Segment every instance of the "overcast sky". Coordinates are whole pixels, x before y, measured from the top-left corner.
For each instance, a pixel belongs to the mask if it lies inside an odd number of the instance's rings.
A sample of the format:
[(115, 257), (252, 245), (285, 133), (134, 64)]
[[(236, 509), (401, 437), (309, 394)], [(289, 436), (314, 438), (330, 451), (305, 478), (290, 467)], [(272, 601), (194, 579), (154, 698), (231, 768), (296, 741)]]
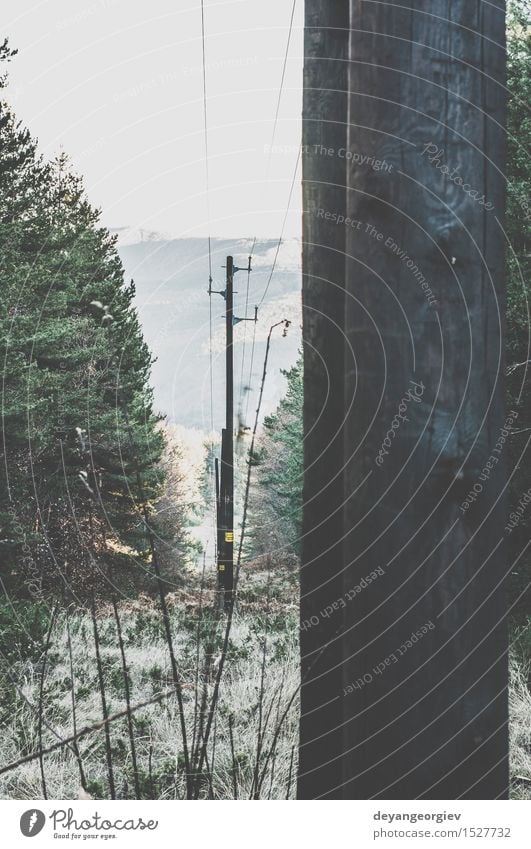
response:
[[(41, 151), (50, 156), (63, 147), (84, 179), (91, 201), (102, 208), (105, 225), (140, 227), (177, 236), (207, 234), (201, 52), (201, 0), (2, 0), (3, 31), (20, 53), (10, 65), (10, 84), (6, 95), (19, 117), (40, 140)], [(215, 236), (280, 236), (301, 134), (302, 40), (303, 1), (298, 0), (280, 110), (275, 149), (271, 157), (268, 186), (265, 181), (271, 137), (292, 5), (292, 0), (205, 0), (206, 46), (210, 163), (211, 233)], [(297, 182), (285, 236), (300, 235), (300, 194)]]

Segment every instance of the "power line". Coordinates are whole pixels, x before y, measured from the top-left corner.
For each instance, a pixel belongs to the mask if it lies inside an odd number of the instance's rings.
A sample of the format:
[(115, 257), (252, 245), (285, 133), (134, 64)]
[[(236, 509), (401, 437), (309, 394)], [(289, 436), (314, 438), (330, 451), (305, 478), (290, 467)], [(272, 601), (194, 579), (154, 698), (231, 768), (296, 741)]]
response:
[(273, 263), (266, 286), (258, 305), (261, 306), (267, 294), (275, 270), (282, 241), (285, 227), (291, 204), (292, 197), (301, 156), (301, 147), (299, 146), (298, 154), (292, 179), (290, 189), (288, 200), (283, 220), (280, 236), (277, 245)]
[(243, 509), (243, 513), (236, 566), (236, 582), (238, 578), (241, 562), (246, 526), (250, 488), (252, 467), (254, 454), (254, 449), (257, 433), (265, 383), (269, 355), (273, 330), (277, 327), (283, 325), (284, 329), (283, 334), (285, 337), (291, 322), (285, 318), (271, 326), (267, 338), (263, 369), (259, 395), (249, 452), (247, 474)]
[(210, 189), (209, 160), (208, 129), (207, 100), (206, 67), (205, 38), (205, 27), (204, 0), (201, 0), (201, 28), (202, 50), (202, 70), (203, 92), (204, 143), (205, 149), (205, 168), (206, 190), (207, 212), (208, 242), (209, 276), (209, 283), (212, 284), (211, 232), (210, 201), (209, 187)]
[(256, 331), (257, 323), (254, 324), (253, 332), (250, 361), (248, 383), (248, 387), (246, 403), (245, 420), (246, 422), (248, 419), (248, 415), (250, 399), (251, 388), (252, 382), (252, 371), (254, 362), (254, 358), (256, 338)]
[[(207, 214), (208, 269), (209, 273), (209, 283), (208, 287), (209, 297), (209, 373), (210, 413), (211, 438), (209, 462), (210, 466), (211, 490), (213, 489), (214, 477), (213, 461), (214, 449), (214, 392), (213, 369), (213, 320), (211, 291), (213, 282), (212, 273), (211, 226), (210, 191), (209, 146), (208, 121), (207, 94), (206, 63), (205, 22), (204, 0), (201, 0), (201, 28), (202, 62), (203, 106), (203, 114), (205, 161), (205, 179)], [(215, 541), (216, 537), (216, 521), (217, 505), (212, 517), (212, 533)], [(216, 548), (214, 544), (214, 560), (216, 560)], [(217, 494), (215, 498), (217, 503)]]
[[(235, 604), (230, 604), (227, 613), (227, 618), (219, 662), (214, 683), (214, 686), (207, 717), (206, 726), (201, 747), (199, 751), (199, 756), (196, 774), (200, 775), (206, 756), (207, 747), (214, 718), (215, 710), (218, 703), (220, 685), (227, 656), (230, 636), (235, 608)], [(250, 480), (252, 456), (250, 453), (246, 485), (244, 507), (244, 520), (240, 536), (233, 588), (233, 599), (236, 595), (239, 579), (244, 538), (250, 488)], [(275, 327), (284, 324), (284, 336), (290, 323), (285, 319), (271, 326), (268, 336), (262, 376), (261, 388), (253, 431), (252, 447), (254, 450), (254, 440), (256, 436), (267, 369), (267, 363), (272, 333)]]
[[(277, 100), (269, 151), (266, 169), (265, 180), (266, 186), (269, 182), (269, 179), (273, 148), (277, 130), (280, 107), (282, 96), (292, 34), (297, 0), (293, 0), (288, 31), (288, 35), (284, 55), (279, 90)], [(252, 259), (257, 239), (255, 235), (252, 245), (250, 255)]]
[[(240, 419), (242, 414), (243, 396), (244, 386), (243, 381), (244, 375), (245, 355), (247, 332), (247, 321), (244, 326), (243, 341), (241, 364), (240, 385), (238, 412)], [(245, 307), (244, 315), (247, 320), (248, 317), (249, 292), (250, 286), (250, 277), (251, 269), (250, 265), (255, 242), (256, 242), (256, 237), (255, 237), (249, 258), (249, 266), (247, 274), (246, 286)], [(255, 329), (256, 327), (256, 321), (255, 323)]]
[[(284, 55), (280, 82), (270, 143), (265, 178), (266, 186), (269, 182), (270, 170), (272, 158), (272, 154), (277, 131), (280, 108), (292, 35), (297, 0), (293, 0)], [(253, 329), (253, 334), (249, 375), (247, 386), (248, 393), (246, 406), (245, 421), (247, 418), (252, 379), (252, 370), (256, 337), (256, 322)], [(240, 410), (243, 402), (243, 380), (247, 331), (246, 326), (244, 331), (239, 401)], [(248, 318), (249, 280), (248, 276), (246, 294), (245, 318)], [(257, 236), (255, 236), (252, 243), (250, 254), (250, 263), (254, 254)], [(271, 281), (271, 273), (265, 292), (259, 305), (262, 303)], [(273, 271), (278, 257), (279, 244), (274, 262)], [(284, 218), (282, 229), (283, 234), (285, 222)], [(293, 188), (290, 193), (290, 201)]]
[[(205, 161), (205, 178), (207, 213), (207, 232), (208, 254), (209, 282), (209, 295), (212, 287), (212, 267), (211, 234), (210, 189), (209, 159), (208, 128), (207, 94), (206, 71), (205, 28), (204, 0), (201, 0), (201, 31), (202, 55), (203, 112)], [(210, 297), (209, 302), (209, 338), (210, 376), (210, 399), (211, 433), (214, 429), (213, 379), (212, 333), (212, 305)]]
[(267, 167), (266, 172), (266, 183), (268, 182), (273, 148), (277, 128), (279, 112), (283, 89), (291, 39), (295, 12), (297, 0), (294, 0), (292, 7), (288, 35), (284, 57), (280, 84), (276, 107), (273, 129), (272, 133)]
[[(289, 194), (280, 234), (277, 244), (273, 262), (263, 294), (257, 306), (258, 309), (263, 303), (268, 291), (275, 271), (287, 219), (290, 209), (297, 173), (299, 168), (302, 146), (299, 147), (297, 158), (291, 182)], [(247, 419), (249, 404), (249, 397), (251, 389), (252, 377), (252, 371), (256, 334), (256, 323), (255, 325), (253, 335), (251, 358), (248, 385), (248, 393), (245, 418)]]

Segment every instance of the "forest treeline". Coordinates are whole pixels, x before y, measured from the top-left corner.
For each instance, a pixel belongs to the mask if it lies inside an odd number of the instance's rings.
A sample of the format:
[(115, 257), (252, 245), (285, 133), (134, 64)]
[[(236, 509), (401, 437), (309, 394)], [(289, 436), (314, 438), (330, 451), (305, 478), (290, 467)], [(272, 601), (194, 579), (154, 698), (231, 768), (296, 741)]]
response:
[(285, 394), (274, 413), (266, 417), (251, 461), (254, 473), (254, 485), (250, 492), (250, 515), (249, 552), (251, 556), (263, 558), (268, 557), (276, 565), (296, 567), (300, 553), (300, 539), (302, 523), (303, 447), (303, 359), (301, 354), (298, 361), (291, 369), (283, 371), (287, 385)]
[[(125, 282), (114, 238), (99, 223), (99, 213), (87, 201), (81, 179), (72, 172), (64, 153), (48, 163), (38, 152), (36, 141), (2, 100), (0, 119), (0, 273), (2, 281), (0, 328), (2, 355), (2, 452), (0, 492), (0, 554), (4, 592), (11, 597), (38, 597), (52, 589), (81, 600), (111, 582), (131, 591), (150, 584), (149, 548), (143, 516), (153, 514), (163, 489), (165, 440), (160, 418), (154, 413), (149, 379), (152, 357), (143, 339), (139, 319), (133, 306), (134, 284)], [(14, 54), (6, 40), (0, 48), (1, 88), (6, 85), (5, 67)]]
[[(5, 742), (1, 760), (23, 770), (8, 774), (3, 792), (13, 798), (46, 798), (45, 783), (55, 798), (74, 798), (78, 788), (97, 797), (152, 798), (291, 798), (297, 767), (298, 619), (295, 602), (303, 507), (303, 357), (285, 373), (287, 389), (275, 412), (264, 419), (253, 456), (239, 459), (253, 464), (240, 605), (233, 629), (208, 607), (214, 598), (199, 568), (189, 575), (188, 600), (166, 598), (167, 591), (183, 580), (190, 547), (185, 528), (189, 509), (179, 447), (154, 407), (149, 379), (152, 362), (134, 306), (134, 283), (126, 282), (115, 242), (86, 198), (81, 179), (72, 171), (65, 154), (46, 162), (31, 135), (3, 99), (0, 105), (0, 312), (2, 452), (0, 476), (0, 669)], [(521, 660), (511, 698), (521, 695), (512, 723), (521, 741), (515, 775), (529, 774), (529, 628), (520, 627), (528, 616), (525, 594), (530, 581), (531, 472), (526, 448), (531, 434), (531, 395), (529, 386), (531, 123), (529, 115), (531, 32), (530, 0), (512, 0), (509, 5), (509, 65), (507, 265), (508, 277), (507, 338), (508, 410), (517, 410), (503, 448), (510, 470), (509, 554), (514, 647)], [(100, 731), (117, 704), (128, 707), (121, 721), (108, 722), (94, 744), (57, 747), (57, 738), (85, 725)], [(6, 87), (8, 63), (14, 55), (7, 41), (0, 45), (0, 89)], [(143, 591), (158, 593), (158, 606), (150, 598), (118, 608), (119, 596), (137, 596)], [(205, 472), (206, 499), (212, 499), (211, 462)], [(25, 772), (27, 752), (33, 757), (34, 772)], [(45, 744), (53, 745), (45, 761), (42, 752)]]
[[(47, 163), (38, 153), (36, 142), (4, 101), (0, 117), (0, 233), (3, 444), (0, 495), (2, 578), (7, 591), (22, 596), (57, 586), (71, 587), (82, 596), (104, 584), (107, 578), (134, 590), (150, 584), (149, 544), (141, 508), (155, 518), (168, 470), (168, 452), (160, 419), (154, 412), (149, 377), (152, 360), (133, 305), (134, 285), (125, 283), (116, 244), (85, 197), (81, 179), (72, 172), (64, 154)], [(529, 115), (531, 41), (529, 0), (513, 0), (508, 7), (508, 158), (507, 263), (508, 277), (507, 340), (508, 408), (519, 412), (510, 434), (510, 533), (512, 597), (515, 606), (525, 608), (524, 594), (531, 575), (531, 556), (523, 550), (531, 522), (526, 493), (531, 493), (531, 473), (525, 449), (531, 430), (531, 393), (529, 387), (529, 330), (531, 187), (531, 119)], [(276, 563), (295, 566), (300, 551), (303, 457), (302, 357), (286, 374), (288, 391), (273, 415), (266, 417), (252, 462), (254, 467), (250, 503), (250, 526), (246, 549), (249, 556), (270, 557)], [(160, 530), (166, 541), (182, 534), (179, 487), (175, 485), (175, 449), (170, 449), (172, 520), (168, 521), (168, 497)], [(0, 62), (5, 69), (13, 53), (5, 41), (0, 50)]]

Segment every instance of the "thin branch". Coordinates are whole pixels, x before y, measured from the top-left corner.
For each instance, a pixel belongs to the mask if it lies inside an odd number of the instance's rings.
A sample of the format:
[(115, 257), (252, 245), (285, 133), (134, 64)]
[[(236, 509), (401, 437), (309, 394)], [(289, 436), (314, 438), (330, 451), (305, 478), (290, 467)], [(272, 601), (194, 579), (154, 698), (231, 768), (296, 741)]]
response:
[(268, 558), (269, 567), (267, 585), (267, 599), (265, 617), (265, 629), (263, 641), (262, 652), (261, 672), (259, 698), (259, 716), (257, 738), (256, 758), (255, 767), (250, 797), (257, 799), (256, 793), (258, 789), (260, 762), (262, 751), (263, 742), (266, 730), (263, 726), (263, 705), (265, 689), (265, 678), (267, 654), (267, 644), (268, 632), (267, 628), (270, 605), (271, 581), (271, 565)]
[(199, 731), (198, 727), (199, 723), (198, 717), (199, 711), (199, 677), (200, 665), (201, 643), (201, 631), (203, 619), (203, 596), (205, 583), (206, 563), (206, 548), (203, 554), (202, 574), (201, 579), (196, 642), (196, 649), (194, 675), (194, 709), (193, 732), (191, 748), (192, 765), (195, 759), (196, 743)]
[[(44, 689), (44, 685), (47, 661), (50, 645), (52, 632), (57, 612), (57, 604), (52, 613), (47, 633), (42, 662), (39, 687), (38, 718), (38, 730), (39, 748), (42, 752), (42, 738)], [(44, 768), (44, 762), (42, 754), (39, 758), (43, 799), (48, 800)]]
[(506, 370), (506, 375), (510, 375), (519, 368), (525, 367), (529, 365), (531, 365), (531, 360), (527, 360), (520, 363), (509, 365)]
[(286, 793), (286, 800), (290, 799), (291, 785), (292, 781), (293, 767), (295, 748), (295, 746), (292, 746), (288, 778), (288, 781)]
[(120, 652), (121, 656), (127, 714), (127, 721), (131, 752), (136, 799), (141, 798), (134, 734), (131, 712), (131, 706), (129, 680), (129, 673), (126, 658), (121, 625), (116, 599), (117, 598), (113, 598), (112, 602), (117, 629)]
[(75, 692), (75, 683), (73, 657), (72, 646), (70, 620), (70, 608), (67, 606), (66, 613), (67, 641), (71, 686), (72, 725), (73, 731), (76, 736), (72, 747), (77, 760), (80, 774), (80, 779), (83, 790), (87, 791), (87, 783), (80, 752), (77, 742), (77, 716)]
[(180, 721), (186, 776), (187, 798), (192, 798), (192, 780), (187, 740), (187, 734), (184, 713), (184, 704), (180, 676), (178, 670), (174, 648), (169, 614), (166, 602), (165, 592), (161, 576), (157, 550), (155, 544), (154, 535), (150, 524), (146, 498), (141, 476), (137, 455), (135, 449), (130, 422), (125, 405), (122, 409), (136, 467), (136, 477), (139, 494), (142, 504), (142, 512), (144, 525), (148, 539), (158, 588), (162, 617), (169, 654), (173, 680), (179, 709)]
[[(96, 657), (100, 693), (104, 722), (108, 716), (102, 661), (101, 663), (100, 644), (96, 616), (95, 603), (95, 599), (93, 594), (91, 609)], [(116, 798), (113, 769), (109, 724), (105, 722), (105, 743), (107, 766), (110, 794), (113, 800)]]
[(229, 735), (232, 764), (233, 793), (235, 800), (238, 800), (237, 768), (237, 763), (235, 753), (233, 730), (234, 718), (232, 713), (231, 713), (228, 720), (229, 728)]
[[(194, 798), (198, 798), (199, 788), (199, 778), (207, 752), (207, 747), (213, 720), (218, 700), (220, 685), (226, 659), (234, 612), (235, 604), (229, 605), (223, 645), (217, 673), (202, 746), (200, 753), (194, 793)], [(250, 451), (250, 461), (257, 431), (260, 411), (267, 370), (267, 365), (272, 332), (275, 327), (284, 325), (285, 331), (291, 322), (283, 320), (271, 326), (267, 340), (261, 386), (257, 408)], [(241, 561), (250, 486), (251, 468), (251, 461), (249, 463), (245, 494), (244, 509), (234, 581), (233, 596), (236, 597)]]
[[(107, 718), (94, 725), (86, 726), (80, 730), (75, 735), (71, 735), (46, 748), (24, 757), (3, 767), (0, 767), (0, 775), (4, 774), (20, 766), (30, 762), (59, 749), (66, 745), (70, 746), (73, 741), (78, 740), (82, 737), (100, 730), (107, 727), (111, 723), (126, 716), (128, 712), (126, 709), (107, 717)], [(174, 692), (173, 688), (163, 692), (152, 698), (138, 704), (129, 710), (132, 714), (143, 708), (159, 702), (166, 698), (170, 697)]]

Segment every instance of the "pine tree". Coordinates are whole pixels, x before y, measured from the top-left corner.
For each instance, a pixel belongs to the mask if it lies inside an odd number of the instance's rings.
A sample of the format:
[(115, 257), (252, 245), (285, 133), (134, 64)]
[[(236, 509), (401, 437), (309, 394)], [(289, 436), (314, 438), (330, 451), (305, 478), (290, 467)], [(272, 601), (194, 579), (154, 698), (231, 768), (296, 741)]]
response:
[[(137, 583), (149, 569), (142, 499), (150, 512), (160, 492), (162, 477), (158, 464), (164, 443), (148, 382), (152, 360), (133, 306), (134, 284), (124, 285), (122, 268), (114, 240), (99, 223), (99, 214), (86, 199), (81, 178), (73, 174), (64, 153), (50, 164), (43, 161), (29, 132), (20, 125), (4, 102), (0, 122), (0, 270), (4, 281), (0, 325), (3, 360), (2, 410), (4, 435), (0, 541), (10, 565), (6, 578), (28, 583), (28, 569), (49, 587), (61, 581), (77, 594), (100, 587), (112, 571), (113, 580), (120, 578), (119, 567), (124, 566), (121, 577)], [(5, 61), (13, 55), (5, 43), (0, 55)]]
[(510, 517), (511, 529), (509, 539), (512, 560), (516, 563), (512, 576), (512, 595), (518, 609), (525, 611), (529, 609), (525, 592), (531, 582), (531, 556), (524, 551), (531, 524), (531, 508), (523, 509), (521, 502), (526, 493), (531, 494), (531, 473), (527, 443), (531, 434), (531, 366), (529, 350), (529, 322), (531, 298), (531, 165), (529, 159), (529, 150), (531, 146), (531, 118), (528, 108), (531, 91), (531, 5), (528, 0), (512, 0), (508, 7), (508, 65), (507, 86), (510, 93), (508, 107), (508, 176), (507, 232), (509, 245), (507, 250), (508, 282), (507, 325), (508, 409), (517, 410), (519, 414), (511, 435), (511, 468)]
[(302, 516), (303, 432), (302, 412), (303, 398), (303, 365), (301, 356), (292, 368), (282, 372), (287, 380), (287, 389), (275, 412), (264, 419), (263, 428), (252, 462), (256, 464), (255, 485), (251, 492), (250, 504), (251, 516), (250, 536), (252, 552), (255, 556), (272, 553), (275, 562), (289, 561), (300, 554), (300, 540)]

